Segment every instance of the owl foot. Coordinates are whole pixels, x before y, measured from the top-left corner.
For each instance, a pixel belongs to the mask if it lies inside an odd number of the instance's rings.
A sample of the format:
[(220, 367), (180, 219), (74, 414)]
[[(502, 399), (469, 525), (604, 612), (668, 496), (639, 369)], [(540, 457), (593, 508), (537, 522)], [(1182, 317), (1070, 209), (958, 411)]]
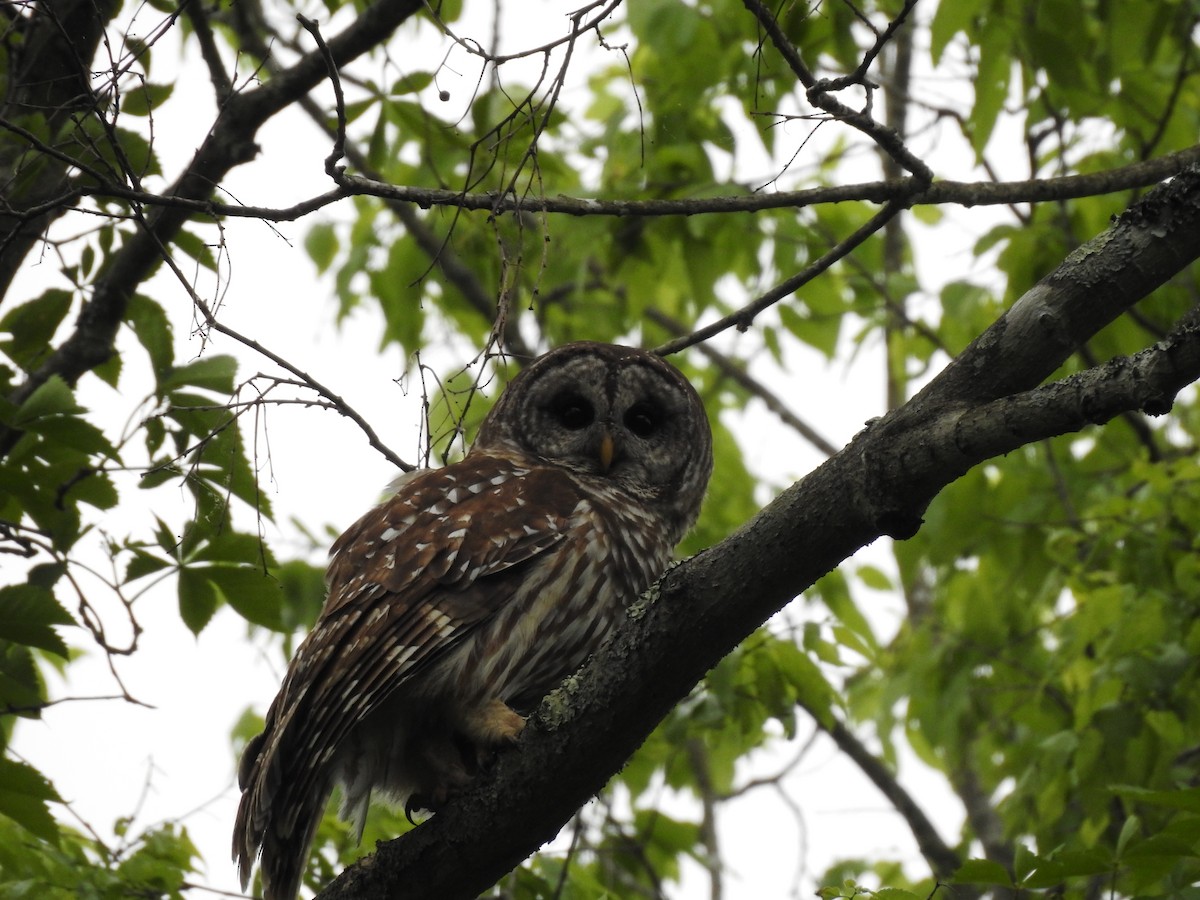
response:
[(470, 710), (467, 714), (463, 723), (465, 736), (481, 750), (494, 748), (503, 745), (515, 744), (526, 723), (526, 718), (517, 713), (499, 698), (494, 698)]

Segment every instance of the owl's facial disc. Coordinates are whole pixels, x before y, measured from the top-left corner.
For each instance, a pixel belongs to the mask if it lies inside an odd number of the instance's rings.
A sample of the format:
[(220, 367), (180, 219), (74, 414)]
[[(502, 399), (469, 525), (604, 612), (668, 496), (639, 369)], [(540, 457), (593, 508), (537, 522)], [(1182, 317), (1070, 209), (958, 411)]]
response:
[(566, 359), (555, 370), (531, 373), (518, 419), (523, 423), (517, 438), (538, 456), (584, 474), (604, 476), (639, 494), (667, 489), (691, 457), (684, 432), (692, 416), (688, 393), (682, 392), (672, 372), (662, 371), (655, 361), (641, 358), (602, 360), (590, 355)]
[(564, 346), (543, 356), (512, 381), (481, 427), (474, 450), (505, 449), (586, 477), (601, 479), (642, 501), (659, 501), (663, 515), (686, 528), (694, 520), (712, 465), (710, 432), (701, 399), (679, 372), (655, 355), (631, 348), (583, 342)]

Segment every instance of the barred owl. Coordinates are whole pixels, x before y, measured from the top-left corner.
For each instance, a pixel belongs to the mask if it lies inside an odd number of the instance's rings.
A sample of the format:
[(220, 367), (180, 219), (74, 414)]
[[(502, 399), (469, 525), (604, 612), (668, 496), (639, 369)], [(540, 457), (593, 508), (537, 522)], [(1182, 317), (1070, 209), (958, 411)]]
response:
[(674, 547), (695, 521), (712, 467), (710, 430), (699, 396), (679, 372), (652, 353), (626, 347), (578, 342), (546, 354), (513, 379), (481, 426), (473, 448), (460, 463), (401, 476), (394, 495), (362, 517), (334, 543), (327, 572), (328, 596), (315, 627), (298, 649), (259, 735), (248, 743), (238, 772), (242, 795), (232, 844), (244, 888), (259, 850), (267, 900), (295, 897), (315, 829), (335, 782), (343, 786), (342, 814), (361, 829), (373, 790), (412, 807), (433, 809), (460, 790), (497, 749), (515, 741), (536, 704), (600, 644), (628, 604), (662, 572)]

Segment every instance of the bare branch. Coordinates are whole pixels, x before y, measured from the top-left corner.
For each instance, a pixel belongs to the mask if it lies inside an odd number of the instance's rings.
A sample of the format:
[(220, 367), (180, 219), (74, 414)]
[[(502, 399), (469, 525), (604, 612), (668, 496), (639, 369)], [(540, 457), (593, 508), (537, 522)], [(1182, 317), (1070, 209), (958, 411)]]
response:
[(820, 727), (828, 733), (842, 752), (846, 754), (881, 792), (905, 821), (917, 842), (921, 854), (929, 864), (934, 875), (940, 880), (948, 880), (962, 863), (961, 858), (940, 836), (932, 823), (911, 795), (901, 786), (894, 773), (880, 760), (842, 723), (836, 720), (830, 723), (822, 722), (819, 717), (814, 717)]
[(712, 780), (707, 748), (701, 739), (693, 737), (686, 741), (685, 748), (702, 805), (702, 817), (700, 832), (704, 850), (703, 864), (708, 873), (710, 889), (709, 896), (712, 900), (723, 900), (723, 876), (719, 840), (716, 824), (716, 811), (721, 799), (715, 789)]
[[(586, 5), (566, 14), (571, 22), (571, 28), (567, 34), (538, 46), (505, 55), (499, 55), (486, 51), (474, 40), (460, 37), (442, 21), (433, 8), (429, 6), (429, 11), (432, 17), (446, 35), (469, 54), (480, 57), (494, 68), (511, 61), (541, 55), (545, 55), (565, 44), (570, 44), (585, 33), (594, 29), (599, 30), (599, 26), (611, 15), (620, 4), (622, 0), (594, 0)], [(599, 11), (585, 20), (585, 15), (599, 7)]]
[(218, 106), (234, 93), (234, 86), (221, 58), (211, 26), (207, 9), (200, 0), (191, 0), (183, 4), (183, 10), (196, 33), (202, 57), (208, 69)]
[[(374, 196), (385, 200), (414, 204), (423, 209), (438, 206), (499, 213), (518, 211), (551, 213), (575, 216), (655, 217), (765, 211), (775, 209), (798, 209), (820, 204), (858, 201), (880, 203), (904, 198), (907, 205), (959, 205), (967, 207), (1060, 201), (1147, 188), (1200, 163), (1200, 145), (1128, 166), (1093, 173), (1016, 181), (962, 182), (942, 179), (922, 189), (910, 178), (817, 187), (773, 193), (757, 192), (706, 198), (627, 200), (554, 196), (517, 196), (492, 192), (466, 193), (456, 190), (399, 185), (347, 173), (342, 186), (287, 207), (265, 207), (135, 191), (116, 183), (74, 184), (71, 195), (105, 197), (191, 213), (292, 222), (350, 196)], [(55, 205), (57, 199), (25, 214), (29, 215)]]
[(325, 171), (336, 183), (341, 184), (344, 170), (336, 165), (344, 157), (346, 144), (346, 115), (344, 94), (336, 63), (320, 32), (318, 23), (299, 14), (295, 17), (313, 37), (323, 57), (335, 97), (336, 128), (333, 147), (330, 153), (325, 160)]
[[(862, 132), (893, 158), (901, 167), (910, 172), (922, 188), (933, 181), (933, 173), (926, 164), (909, 150), (898, 133), (874, 119), (869, 112), (870, 96), (874, 86), (865, 80), (865, 72), (880, 49), (904, 21), (915, 4), (915, 0), (908, 0), (895, 20), (879, 38), (853, 75), (835, 80), (817, 79), (802, 60), (797, 49), (782, 31), (774, 14), (758, 0), (743, 0), (744, 6), (753, 13), (777, 50), (806, 89), (809, 103)], [(860, 85), (867, 91), (868, 103), (862, 111), (854, 110), (837, 100), (833, 93), (855, 84)]]
[(759, 313), (792, 294), (852, 251), (883, 226), (907, 205), (902, 201), (889, 201), (885, 207), (851, 234), (798, 273), (782, 282), (739, 310), (686, 336), (668, 342), (654, 349), (659, 355), (667, 356), (703, 341), (732, 327), (745, 331)]
[[(707, 359), (726, 377), (734, 381), (752, 396), (760, 399), (769, 410), (827, 457), (836, 454), (838, 448), (792, 411), (778, 396), (750, 374), (743, 366), (706, 344), (700, 343), (694, 348)], [(688, 332), (682, 323), (654, 308), (648, 308), (645, 313), (646, 317), (677, 335), (684, 335)]]
[(193, 303), (203, 318), (205, 327), (231, 338), (268, 359), (297, 378), (304, 385), (326, 399), (338, 413), (351, 420), (365, 435), (369, 444), (392, 464), (403, 471), (412, 471), (415, 467), (401, 458), (383, 442), (370, 424), (360, 413), (339, 395), (288, 360), (251, 338), (219, 321), (209, 304), (192, 289), (168, 254), (167, 262), (191, 297)]

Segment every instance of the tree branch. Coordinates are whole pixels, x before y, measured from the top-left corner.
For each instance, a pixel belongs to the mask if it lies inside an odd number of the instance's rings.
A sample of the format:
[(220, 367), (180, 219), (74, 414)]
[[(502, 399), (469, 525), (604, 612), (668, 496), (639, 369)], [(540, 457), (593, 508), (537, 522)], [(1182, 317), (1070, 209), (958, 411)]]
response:
[[(761, 400), (769, 411), (794, 430), (820, 452), (827, 457), (835, 455), (838, 449), (815, 429), (797, 415), (772, 391), (751, 375), (741, 363), (733, 360), (705, 344), (698, 344), (695, 349), (719, 370), (722, 375), (735, 382), (752, 396)], [(683, 323), (650, 306), (645, 312), (646, 318), (677, 335), (685, 335), (687, 330)]]
[[(899, 13), (869, 51), (856, 71), (849, 76), (837, 80), (817, 79), (802, 61), (799, 52), (783, 32), (774, 14), (757, 0), (743, 0), (744, 5), (754, 15), (776, 49), (807, 91), (807, 98), (812, 105), (860, 131), (869, 138), (901, 167), (911, 173), (917, 183), (924, 187), (932, 181), (933, 174), (929, 167), (906, 146), (902, 136), (895, 130), (875, 120), (869, 113), (871, 92), (876, 87), (865, 79), (865, 73), (879, 51), (895, 34), (915, 5), (915, 0), (907, 0)], [(867, 105), (862, 111), (855, 110), (840, 102), (833, 93), (853, 85), (861, 86), (867, 92)]]
[[(1191, 316), (1166, 339), (1138, 354), (1038, 389), (1070, 349), (1060, 338), (1085, 339), (1200, 255), (1200, 175), (1193, 172), (1153, 191), (1102, 235), (1071, 256), (950, 365), (913, 401), (864, 430), (841, 452), (785, 492), (727, 540), (672, 569), (634, 606), (611, 640), (544, 702), (514, 751), (507, 754), (463, 796), (407, 836), (378, 846), (377, 853), (347, 870), (322, 893), (322, 898), (399, 897), (416, 882), (431, 897), (474, 897), (545, 842), (618, 770), (665, 714), (698, 683), (708, 669), (776, 611), (858, 549), (885, 534), (911, 536), (932, 497), (974, 465), (1032, 441), (1103, 421), (1127, 407), (1161, 412), (1178, 387), (1200, 377), (1200, 330)], [(1075, 315), (1073, 281), (1123, 266), (1131, 273), (1090, 306), (1090, 317)], [(993, 353), (997, 335), (1039, 337), (1029, 326), (1030, 310), (1054, 337), (1036, 342), (1043, 355), (1014, 352), (1007, 358)]]
[(718, 832), (716, 826), (716, 811), (720, 800), (713, 786), (707, 749), (702, 739), (693, 737), (686, 741), (685, 748), (702, 807), (702, 819), (700, 825), (700, 835), (705, 854), (701, 861), (709, 875), (709, 900), (723, 900), (723, 870)]
[(1007, 182), (991, 181), (981, 182), (937, 181), (918, 191), (912, 178), (818, 187), (770, 193), (756, 191), (710, 198), (623, 200), (564, 196), (518, 196), (493, 192), (471, 193), (455, 190), (394, 184), (353, 174), (342, 174), (342, 186), (287, 207), (263, 207), (136, 191), (112, 182), (74, 186), (79, 195), (105, 197), (211, 215), (263, 219), (276, 222), (295, 220), (351, 196), (371, 196), (426, 208), (437, 206), (500, 213), (518, 211), (583, 216), (648, 217), (754, 212), (776, 209), (797, 209), (819, 204), (857, 201), (879, 203), (905, 198), (907, 205), (960, 205), (966, 207), (1059, 201), (1147, 188), (1200, 163), (1200, 145), (1160, 157), (1096, 173)]
[(654, 352), (666, 357), (703, 341), (732, 327), (741, 330), (747, 329), (759, 313), (792, 294), (824, 272), (835, 263), (849, 254), (900, 212), (906, 205), (903, 201), (893, 200), (886, 205), (869, 220), (799, 272), (770, 289), (742, 308), (688, 335), (674, 339), (656, 348)]
[(827, 725), (817, 717), (817, 724), (829, 734), (841, 751), (847, 755), (880, 791), (905, 821), (916, 840), (921, 853), (939, 882), (948, 880), (963, 862), (958, 854), (945, 843), (929, 819), (913, 798), (900, 784), (893, 773), (842, 723), (836, 720)]

